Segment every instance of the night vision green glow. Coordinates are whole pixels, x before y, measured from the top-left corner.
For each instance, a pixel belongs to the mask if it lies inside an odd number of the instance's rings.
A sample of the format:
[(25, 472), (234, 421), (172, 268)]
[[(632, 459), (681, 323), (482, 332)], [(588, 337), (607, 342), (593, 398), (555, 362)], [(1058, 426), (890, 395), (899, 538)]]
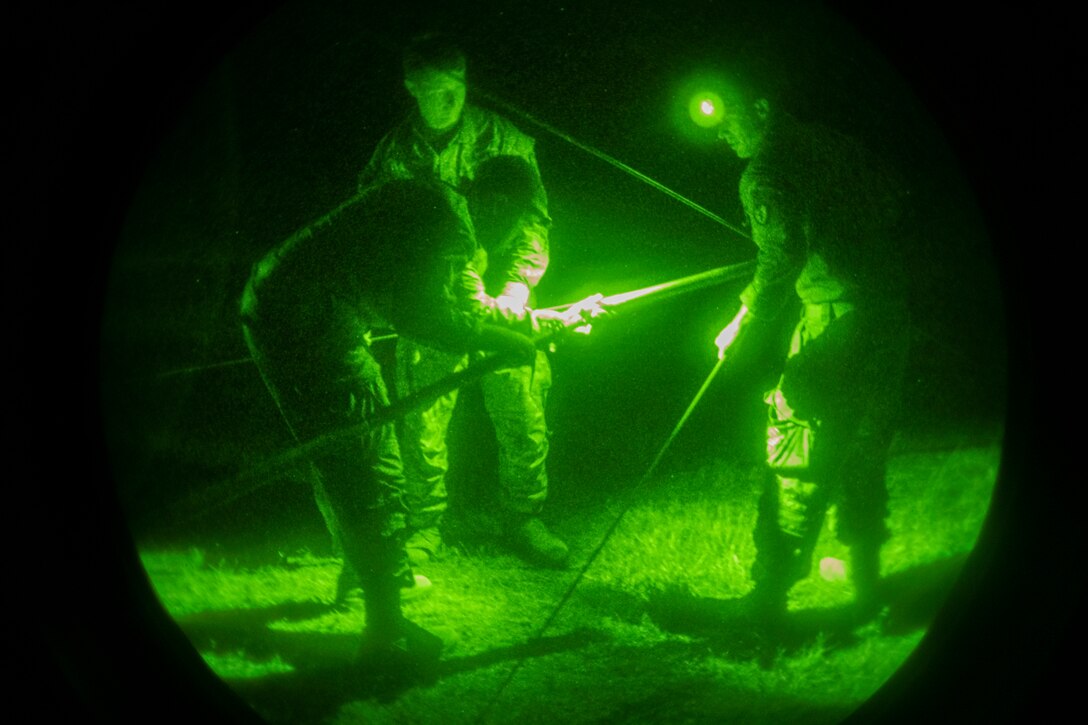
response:
[[(774, 669), (764, 669), (746, 656), (748, 641), (741, 633), (693, 661), (690, 650), (665, 646), (687, 636), (683, 622), (667, 626), (633, 608), (620, 617), (601, 603), (644, 602), (651, 592), (670, 586), (681, 586), (689, 603), (745, 594), (753, 586), (750, 571), (756, 552), (749, 532), (755, 524), (758, 493), (744, 464), (720, 463), (660, 479), (630, 499), (631, 508), (591, 572), (586, 589), (597, 594), (573, 601), (569, 615), (575, 635), (542, 638), (534, 661), (551, 687), (565, 693), (610, 676), (607, 654), (620, 643), (641, 643), (623, 651), (629, 672), (588, 702), (571, 697), (572, 707), (619, 707), (650, 689), (687, 686), (693, 670), (714, 672), (736, 683), (728, 715), (738, 718), (765, 708), (770, 714), (757, 722), (782, 722), (793, 699), (781, 698), (786, 674), (791, 698), (836, 698), (845, 703), (859, 702), (878, 689), (922, 639), (924, 627), (878, 635), (869, 632), (866, 647), (834, 646), (835, 628), (815, 621), (798, 628), (799, 642), (784, 650)], [(278, 687), (300, 671), (299, 660), (347, 663), (366, 620), (365, 604), (358, 597), (333, 605), (341, 559), (304, 549), (243, 561), (192, 548), (186, 551), (143, 551), (141, 558), (158, 595), (212, 670), (260, 704), (273, 701)], [(881, 570), (891, 585), (890, 615), (912, 609), (925, 620), (936, 604), (916, 601), (910, 583), (922, 572), (952, 571), (973, 547), (981, 526), (1000, 451), (997, 445), (944, 452), (905, 453), (892, 461), (889, 477), (897, 496), (888, 522), (894, 534), (885, 549)], [(456, 639), (455, 663), (521, 646), (551, 612), (574, 572), (543, 575), (510, 558), (471, 546), (428, 565), (435, 591), (405, 602), (405, 614)], [(832, 612), (848, 606), (854, 596), (848, 549), (836, 536), (837, 517), (834, 508), (818, 538), (814, 558), (819, 564), (791, 591), (790, 610)], [(430, 722), (453, 701), (463, 702), (466, 677), (490, 682), (488, 667), (444, 677), (395, 705), (405, 721)], [(351, 722), (390, 722), (389, 704), (329, 688), (333, 696), (350, 702)], [(603, 509), (582, 512), (561, 530), (576, 540), (578, 528), (598, 532), (615, 514)], [(526, 718), (534, 705), (531, 697), (509, 706)]]
[[(931, 213), (900, 270), (911, 280), (911, 332), (925, 333), (925, 347), (910, 356), (909, 381), (885, 469), (842, 470), (842, 478), (885, 484), (887, 499), (869, 519), (887, 532), (868, 559), (846, 544), (874, 531), (840, 500), (795, 525), (789, 515), (825, 500), (799, 495), (815, 430), (799, 398), (775, 386), (797, 310), (771, 321), (745, 293), (779, 218), (799, 218), (799, 209), (769, 209), (747, 190), (779, 164), (820, 193), (786, 194), (798, 207), (834, 210), (831, 233), (861, 224), (872, 208), (844, 185), (859, 157), (799, 135), (815, 157), (763, 143), (771, 119), (795, 126), (779, 85), (804, 91), (797, 108), (830, 123), (845, 118), (909, 162), (925, 137), (910, 106), (859, 92), (838, 65), (853, 54), (836, 45), (825, 52), (834, 62), (750, 68), (771, 90), (753, 101), (740, 62), (775, 42), (746, 36), (748, 23), (723, 22), (719, 34), (697, 13), (682, 12), (683, 32), (619, 37), (611, 13), (571, 34), (584, 9), (514, 18), (481, 15), (472, 59), (424, 84), (401, 76), (393, 44), (402, 29), (302, 9), (281, 16), (218, 73), (180, 128), (160, 155), (120, 240), (102, 334), (108, 431), (122, 501), (151, 589), (207, 668), (270, 722), (506, 722), (539, 720), (545, 702), (549, 721), (832, 722), (879, 690), (921, 642), (979, 538), (1002, 459), (1004, 379), (989, 270), (965, 239), (975, 232), (970, 207), (955, 190), (955, 169), (924, 153), (909, 169)], [(483, 173), (460, 178), (464, 154), (509, 156), (535, 147), (555, 243), (531, 234), (534, 260), (552, 264), (540, 289), (516, 298), (541, 324), (528, 390), (547, 392), (547, 426), (521, 428), (547, 442), (547, 525), (570, 549), (562, 567), (537, 567), (512, 544), (524, 511), (507, 511), (502, 430), (543, 418), (536, 409), (494, 416), (497, 386), (517, 383), (506, 359), (484, 350), (428, 371), (411, 340), (414, 313), (439, 325), (453, 310), (414, 310), (381, 328), (366, 310), (358, 333), (367, 346), (366, 398), (351, 397), (351, 420), (302, 431), (247, 353), (238, 320), (244, 273), (287, 233), (345, 200), (368, 157), (407, 108), (406, 136), (456, 161), (465, 224), (490, 255), (487, 296), (506, 300), (505, 257), (521, 251), (510, 235), (492, 246)], [(402, 464), (438, 439), (449, 449), (439, 468), (449, 488), (418, 506), (449, 505), (440, 530), (419, 518), (403, 532), (432, 547), (412, 565), (418, 581), (389, 577), (390, 559), (369, 543), (393, 540), (402, 512), (376, 523), (371, 510), (331, 511), (328, 490), (346, 499), (350, 483), (323, 486), (311, 464), (330, 460), (335, 483), (346, 440), (357, 452), (364, 435), (397, 440)], [(383, 282), (431, 247), (391, 244), (365, 223), (327, 244), (328, 271), (380, 259)], [(405, 634), (399, 615), (444, 641), (438, 660), (398, 674), (401, 641), (376, 657), (374, 632)], [(753, 598), (768, 550), (784, 562), (799, 535), (813, 545), (783, 600)], [(837, 369), (804, 382), (838, 420), (835, 397), (857, 399)], [(372, 553), (383, 579), (366, 600), (346, 561)], [(445, 417), (457, 390), (457, 414), (434, 436), (410, 428), (404, 412)], [(320, 372), (290, 391), (324, 406)], [(382, 471), (382, 487), (408, 487), (404, 466)], [(394, 218), (428, 225), (429, 212), (399, 209)], [(289, 41), (311, 26), (328, 33), (304, 44)], [(344, 284), (330, 308), (350, 299), (363, 285)], [(535, 263), (515, 265), (518, 278), (540, 280)], [(643, 61), (631, 51), (678, 49)], [(380, 374), (389, 389), (385, 403), (373, 395)], [(814, 278), (833, 262), (813, 253)], [(245, 77), (282, 78), (285, 84), (235, 82)], [(788, 23), (823, 42), (810, 22)], [(325, 278), (300, 273), (312, 293)], [(844, 316), (844, 306), (826, 305), (824, 316)], [(876, 78), (859, 89), (891, 91)], [(312, 108), (311, 115), (261, 111)], [(760, 520), (776, 529), (769, 544)]]
[(702, 91), (692, 96), (688, 108), (691, 119), (698, 125), (705, 128), (709, 128), (717, 125), (722, 122), (723, 113), (721, 96), (711, 91)]
[(694, 69), (684, 77), (677, 79), (671, 93), (668, 112), (671, 117), (674, 132), (681, 138), (696, 144), (708, 143), (715, 146), (718, 142), (716, 130), (725, 120), (725, 98), (722, 93), (728, 86), (727, 78), (717, 69), (707, 68)]

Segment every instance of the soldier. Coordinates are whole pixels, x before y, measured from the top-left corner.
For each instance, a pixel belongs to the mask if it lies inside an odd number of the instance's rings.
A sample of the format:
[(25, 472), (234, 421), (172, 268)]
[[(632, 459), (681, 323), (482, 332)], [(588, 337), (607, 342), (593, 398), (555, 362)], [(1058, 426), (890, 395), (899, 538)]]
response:
[(404, 476), (397, 439), (388, 421), (348, 436), (329, 439), (329, 434), (367, 424), (378, 410), (389, 405), (380, 365), (370, 349), (370, 330), (391, 327), (454, 355), (477, 349), (501, 351), (522, 362), (536, 357), (532, 336), (541, 324), (532, 314), (494, 324), (456, 302), (476, 243), (456, 204), (464, 202), (442, 188), (409, 181), (393, 181), (370, 188), (283, 242), (256, 264), (243, 295), (241, 309), (244, 336), (268, 389), (299, 441), (328, 440), (311, 458), (318, 475), (315, 493), (331, 518), (347, 565), (359, 578), (366, 608), (366, 624), (361, 653), (363, 661), (395, 676), (400, 666), (435, 659), (441, 651), (442, 640), (402, 617), (401, 588), (411, 586), (412, 574), (404, 546), (406, 509), (403, 504)]
[(747, 164), (740, 181), (740, 196), (758, 252), (755, 277), (740, 295), (740, 309), (715, 340), (720, 359), (762, 324), (784, 313), (792, 299), (800, 301), (800, 318), (794, 329), (784, 369), (775, 388), (768, 393), (767, 459), (771, 474), (761, 500), (756, 533), (757, 557), (751, 572), (756, 586), (745, 602), (747, 611), (778, 617), (786, 612), (788, 590), (809, 572), (815, 544), (829, 507), (837, 506), (837, 537), (850, 547), (852, 579), (858, 612), (868, 616), (876, 610), (881, 546), (888, 537), (885, 462), (893, 431), (907, 351), (908, 319), (900, 254), (903, 242), (904, 196), (901, 183), (855, 140), (817, 125), (804, 123), (780, 109), (754, 81), (735, 76), (723, 96), (723, 118), (718, 135)]
[[(548, 234), (551, 222), (535, 156), (534, 141), (502, 116), (466, 103), (466, 60), (461, 50), (442, 35), (417, 37), (405, 50), (403, 60), (405, 86), (416, 102), (416, 111), (382, 139), (359, 178), (360, 190), (377, 180), (392, 178), (437, 179), (461, 194), (467, 194), (482, 162), (501, 155), (522, 158), (529, 172), (529, 195), (512, 231), (491, 252), (487, 272), (487, 294), (497, 308), (512, 316), (523, 315), (534, 302), (534, 290), (548, 267)], [(546, 463), (549, 443), (544, 411), (552, 374), (545, 351), (539, 351), (532, 363), (498, 371), (480, 380), (486, 408), (494, 425), (499, 449), (499, 474), (502, 534), (510, 546), (532, 564), (561, 567), (569, 556), (566, 544), (548, 530), (538, 516), (548, 494)], [(412, 562), (422, 564), (442, 550), (442, 526), (448, 505), (446, 479), (449, 467), (447, 435), (457, 396), (456, 390), (431, 406), (405, 417), (401, 431), (408, 487), (409, 522), (414, 532), (407, 543)], [(466, 356), (446, 353), (406, 334), (397, 339), (397, 391), (402, 396), (460, 369), (467, 363)]]

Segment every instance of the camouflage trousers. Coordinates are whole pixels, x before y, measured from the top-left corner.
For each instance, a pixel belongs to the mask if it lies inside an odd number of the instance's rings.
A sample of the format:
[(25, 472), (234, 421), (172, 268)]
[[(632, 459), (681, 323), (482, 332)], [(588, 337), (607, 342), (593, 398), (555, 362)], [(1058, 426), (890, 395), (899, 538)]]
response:
[(404, 545), (407, 533), (404, 494), (405, 482), (399, 446), (392, 423), (366, 429), (364, 425), (377, 409), (390, 403), (379, 364), (365, 346), (349, 351), (340, 358), (320, 360), (302, 351), (272, 344), (248, 325), (243, 329), (249, 349), (266, 385), (297, 443), (307, 442), (336, 431), (363, 426), (359, 433), (314, 455), (303, 473), (313, 486), (316, 501), (345, 564), (357, 573), (368, 605), (368, 618), (399, 617), (399, 605), (393, 606), (397, 591), (413, 581)]
[[(544, 351), (538, 351), (535, 364), (503, 369), (485, 374), (479, 382), (488, 415), (493, 424), (498, 445), (500, 503), (507, 512), (536, 513), (548, 495), (546, 460), (549, 448), (549, 437), (545, 417), (545, 406), (551, 383), (550, 365)], [(447, 475), (449, 471), (448, 431), (459, 393), (455, 389), (427, 408), (409, 412), (401, 422), (401, 444), (404, 454), (410, 527), (427, 528), (439, 525), (448, 507)], [(448, 354), (402, 337), (398, 340), (396, 380), (398, 394), (402, 397), (464, 368), (468, 363), (467, 356)]]
[(765, 395), (768, 413), (766, 445), (768, 468), (755, 535), (757, 556), (752, 573), (754, 581), (783, 591), (810, 573), (814, 549), (828, 511), (834, 505), (837, 538), (850, 547), (855, 570), (870, 578), (877, 576), (877, 553), (889, 534), (886, 524), (888, 494), (885, 479), (886, 456), (893, 436), (906, 357), (906, 323), (900, 318), (868, 319), (847, 304), (806, 305), (792, 336), (787, 363), (776, 387)]

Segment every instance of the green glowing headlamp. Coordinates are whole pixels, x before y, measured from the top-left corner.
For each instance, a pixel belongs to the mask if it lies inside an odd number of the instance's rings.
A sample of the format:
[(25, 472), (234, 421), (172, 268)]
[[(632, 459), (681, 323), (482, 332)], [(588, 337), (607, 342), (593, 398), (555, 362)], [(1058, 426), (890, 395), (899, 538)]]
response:
[(694, 122), (701, 127), (708, 128), (718, 125), (722, 121), (723, 113), (723, 102), (719, 95), (711, 91), (702, 91), (692, 96), (688, 106), (689, 115)]

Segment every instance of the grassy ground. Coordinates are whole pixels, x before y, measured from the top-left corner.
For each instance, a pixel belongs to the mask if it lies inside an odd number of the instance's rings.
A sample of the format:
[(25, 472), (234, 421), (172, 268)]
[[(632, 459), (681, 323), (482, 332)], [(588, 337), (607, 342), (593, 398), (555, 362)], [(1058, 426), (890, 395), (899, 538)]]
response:
[[(422, 571), (435, 583), (428, 595), (405, 603), (406, 614), (420, 625), (442, 631), (451, 642), (433, 678), (385, 698), (370, 693), (351, 663), (366, 616), (360, 601), (342, 609), (331, 607), (340, 562), (311, 541), (238, 557), (220, 547), (141, 551), (156, 593), (212, 669), (270, 722), (393, 723), (526, 723), (669, 722), (822, 723), (839, 721), (874, 693), (917, 646), (982, 527), (1001, 455), (996, 434), (986, 441), (945, 439), (939, 447), (901, 440), (889, 472), (892, 540), (884, 548), (885, 608), (877, 622), (857, 627), (844, 616), (852, 597), (846, 550), (835, 540), (833, 515), (820, 538), (812, 574), (792, 590), (790, 633), (772, 647), (745, 631), (702, 631), (649, 616), (649, 594), (667, 586), (690, 605), (741, 595), (749, 589), (758, 469), (727, 461), (649, 481), (638, 491), (589, 493), (584, 501), (551, 511), (553, 528), (571, 544), (573, 560), (569, 571), (535, 570), (486, 540), (450, 551)], [(581, 578), (579, 572), (618, 517), (619, 525)], [(560, 610), (556, 606), (578, 581)]]

